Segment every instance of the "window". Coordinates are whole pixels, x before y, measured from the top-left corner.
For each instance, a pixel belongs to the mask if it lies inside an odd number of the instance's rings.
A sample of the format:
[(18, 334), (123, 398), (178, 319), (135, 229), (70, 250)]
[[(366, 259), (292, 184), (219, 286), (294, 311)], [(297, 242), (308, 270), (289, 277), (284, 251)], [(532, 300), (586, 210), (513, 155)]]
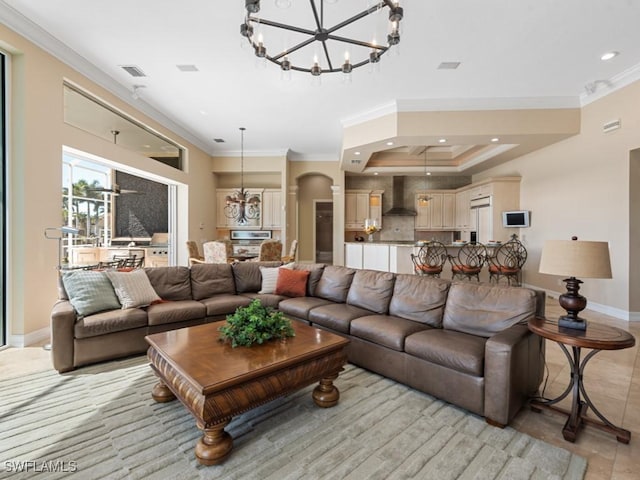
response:
[(146, 157), (165, 164), (179, 170), (183, 169), (185, 149), (164, 136), (103, 102), (78, 88), (68, 84), (64, 84), (64, 119), (66, 123), (112, 142)]
[(6, 301), (8, 294), (6, 290), (7, 280), (6, 257), (6, 236), (7, 228), (6, 221), (7, 215), (6, 208), (6, 180), (7, 162), (6, 149), (7, 129), (6, 120), (7, 116), (6, 107), (6, 56), (0, 51), (0, 203), (2, 208), (0, 210), (0, 286), (2, 290), (2, 298), (0, 308), (0, 348), (7, 344), (7, 330)]

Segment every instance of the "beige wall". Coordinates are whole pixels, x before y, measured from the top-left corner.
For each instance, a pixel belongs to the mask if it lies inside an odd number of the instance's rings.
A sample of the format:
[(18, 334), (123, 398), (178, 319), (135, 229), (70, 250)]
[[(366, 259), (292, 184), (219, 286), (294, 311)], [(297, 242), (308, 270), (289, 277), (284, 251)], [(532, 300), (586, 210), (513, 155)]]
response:
[[(537, 273), (543, 242), (548, 239), (569, 239), (573, 234), (584, 240), (600, 240), (609, 242), (613, 275), (612, 280), (586, 279), (581, 289), (593, 308), (624, 318), (631, 309), (631, 317), (639, 320), (640, 309), (636, 301), (631, 308), (629, 297), (638, 297), (638, 291), (630, 291), (630, 269), (638, 271), (637, 258), (629, 257), (629, 249), (640, 248), (637, 236), (630, 246), (630, 217), (636, 218), (640, 213), (640, 205), (636, 195), (630, 211), (630, 152), (640, 146), (640, 82), (636, 82), (584, 107), (582, 111), (582, 126), (580, 134), (482, 173), (473, 177), (473, 181), (492, 176), (517, 175), (522, 177), (520, 189), (520, 207), (532, 211), (531, 228), (521, 229), (521, 235), (530, 255), (525, 268), (524, 282), (556, 292), (565, 291), (561, 278)], [(602, 125), (615, 119), (622, 119), (622, 129), (603, 134)]]
[(311, 262), (315, 260), (315, 251), (313, 235), (313, 200), (324, 199), (333, 199), (333, 246), (334, 264), (343, 264), (344, 223), (344, 173), (340, 169), (337, 161), (314, 162), (300, 161), (291, 161), (289, 165), (289, 192), (290, 202), (295, 195), (295, 205), (289, 204), (288, 222), (295, 223), (295, 234), (290, 238), (298, 238), (299, 242), (298, 261)]
[[(57, 243), (43, 237), (44, 228), (61, 225), (60, 198), (62, 181), (61, 168), (62, 150), (65, 145), (165, 177), (174, 183), (184, 185), (179, 193), (179, 236), (180, 246), (189, 237), (198, 234), (200, 221), (213, 233), (215, 213), (213, 181), (210, 156), (149, 118), (4, 26), (0, 25), (0, 46), (11, 55), (10, 65), (11, 77), (9, 97), (10, 109), (8, 145), (9, 149), (8, 234), (8, 313), (10, 341), (16, 345), (41, 340), (48, 328), (50, 310), (57, 297), (56, 279)], [(187, 172), (182, 172), (134, 155), (103, 140), (64, 124), (63, 119), (63, 82), (69, 80), (188, 148)], [(180, 259), (186, 264), (185, 248), (178, 248)]]

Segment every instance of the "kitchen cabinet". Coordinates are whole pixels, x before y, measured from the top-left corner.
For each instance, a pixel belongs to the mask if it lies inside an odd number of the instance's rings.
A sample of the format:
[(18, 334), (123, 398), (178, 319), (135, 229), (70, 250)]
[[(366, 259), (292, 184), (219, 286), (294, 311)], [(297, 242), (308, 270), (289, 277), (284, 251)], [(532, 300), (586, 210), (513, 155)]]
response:
[(345, 228), (348, 230), (363, 230), (365, 219), (369, 218), (369, 210), (370, 196), (369, 192), (365, 193), (345, 192)]
[(345, 266), (349, 268), (363, 269), (363, 251), (364, 243), (345, 243)]
[(374, 190), (369, 197), (369, 213), (367, 218), (376, 219), (380, 228), (383, 228), (382, 222), (383, 218), (382, 205), (382, 191), (378, 190)]
[(70, 259), (70, 265), (92, 265), (97, 264), (101, 260), (100, 255), (100, 248), (96, 247), (84, 247), (72, 247), (69, 249)]
[(460, 191), (455, 194), (455, 200), (456, 204), (455, 207), (455, 226), (456, 230), (468, 230), (470, 227), (470, 190), (463, 190), (465, 191)]
[[(427, 192), (420, 192), (416, 194), (415, 199), (416, 216), (415, 223), (416, 230), (453, 230), (455, 227), (455, 212), (456, 204), (455, 193), (451, 192), (437, 192), (429, 191)], [(419, 198), (426, 193), (430, 198), (426, 203)]]
[(277, 190), (265, 189), (262, 195), (262, 227), (268, 229), (280, 229), (282, 225), (282, 210), (281, 191)]
[[(518, 229), (506, 228), (502, 225), (502, 211), (519, 209), (519, 194), (520, 177), (498, 177), (484, 180), (481, 184), (470, 185), (456, 191), (456, 229), (461, 231), (462, 240), (470, 241), (470, 231), (479, 231), (478, 219), (482, 218), (483, 224), (478, 241), (487, 240), (507, 241), (512, 233), (518, 233)], [(470, 209), (471, 201), (488, 198), (487, 206), (481, 209)]]

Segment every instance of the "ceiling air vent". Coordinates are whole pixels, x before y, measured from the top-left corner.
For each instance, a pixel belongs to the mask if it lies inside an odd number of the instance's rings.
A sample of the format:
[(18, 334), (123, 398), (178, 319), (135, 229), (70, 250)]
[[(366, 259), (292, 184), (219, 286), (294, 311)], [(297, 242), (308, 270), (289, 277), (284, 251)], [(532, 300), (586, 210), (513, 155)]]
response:
[(194, 65), (190, 64), (183, 64), (181, 65), (176, 65), (177, 68), (182, 72), (196, 72), (200, 70)]
[(360, 164), (361, 162), (361, 160), (357, 159), (352, 159), (351, 162), (353, 164)]
[(221, 138), (214, 138), (213, 141), (217, 143), (225, 143), (225, 140)]
[(438, 69), (457, 69), (460, 65), (462, 63), (458, 62), (441, 62), (438, 67)]
[(146, 74), (138, 67), (134, 65), (120, 65), (120, 67), (132, 76), (135, 77), (146, 77)]
[(607, 133), (620, 128), (621, 126), (621, 119), (617, 119), (612, 121), (608, 122), (603, 125), (603, 133)]

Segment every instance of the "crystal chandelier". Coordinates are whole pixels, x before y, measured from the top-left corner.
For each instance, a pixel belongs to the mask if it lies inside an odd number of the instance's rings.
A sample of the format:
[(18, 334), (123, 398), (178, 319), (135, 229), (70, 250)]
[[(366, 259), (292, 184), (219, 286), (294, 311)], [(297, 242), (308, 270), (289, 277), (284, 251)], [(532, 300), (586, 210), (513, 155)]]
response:
[[(399, 0), (387, 0), (376, 2), (364, 10), (333, 25), (325, 25), (325, 3), (336, 3), (336, 0), (309, 0), (309, 6), (313, 20), (312, 27), (308, 25), (293, 25), (274, 20), (255, 16), (260, 10), (260, 0), (245, 0), (246, 16), (240, 27), (240, 34), (248, 39), (257, 57), (268, 60), (280, 66), (283, 72), (297, 71), (310, 73), (316, 77), (329, 72), (341, 72), (349, 77), (352, 70), (367, 64), (374, 64), (379, 62), (381, 56), (400, 41), (400, 33), (399, 24), (403, 17), (403, 8), (399, 6)], [(379, 44), (374, 40), (365, 40), (361, 38), (370, 33), (362, 34), (353, 24), (373, 13), (387, 9), (389, 21), (386, 38), (386, 45)], [(285, 33), (284, 40), (289, 45), (269, 55), (262, 32), (263, 28), (272, 38), (277, 36), (276, 32)], [(311, 49), (316, 55), (309, 55), (309, 64), (304, 66), (296, 65), (290, 59), (293, 54), (303, 53), (298, 59)], [(288, 1), (276, 0), (276, 5), (280, 8), (290, 8), (292, 2)], [(351, 60), (351, 53), (349, 49), (358, 50), (359, 58)], [(343, 56), (338, 62), (333, 58), (339, 56)]]
[(251, 195), (248, 191), (244, 189), (243, 168), (244, 160), (244, 132), (246, 129), (240, 126), (241, 136), (241, 182), (240, 189), (235, 192), (231, 195), (226, 196), (225, 202), (224, 213), (227, 218), (232, 219), (239, 225), (246, 225), (249, 220), (258, 219), (260, 216), (260, 199), (258, 195)]

